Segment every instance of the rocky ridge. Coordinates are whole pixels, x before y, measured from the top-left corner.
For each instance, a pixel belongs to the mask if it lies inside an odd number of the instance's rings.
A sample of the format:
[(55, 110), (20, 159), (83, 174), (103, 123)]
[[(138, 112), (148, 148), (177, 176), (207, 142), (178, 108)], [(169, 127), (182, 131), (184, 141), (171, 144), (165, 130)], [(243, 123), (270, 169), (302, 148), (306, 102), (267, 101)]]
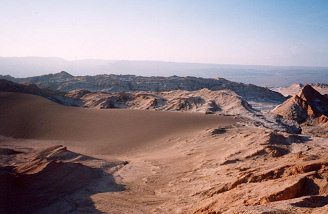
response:
[[(130, 92), (92, 92), (84, 89), (71, 91), (66, 93), (59, 91), (53, 91), (49, 89), (42, 89), (35, 85), (27, 85), (19, 84), (5, 80), (1, 80), (3, 84), (0, 91), (7, 91), (33, 94), (45, 97), (58, 103), (70, 106), (80, 106), (89, 108), (112, 109), (127, 109), (150, 110), (197, 112), (209, 114), (220, 114), (240, 116), (246, 119), (246, 123), (252, 126), (259, 126), (270, 127), (276, 130), (284, 130), (293, 133), (299, 133), (299, 129), (295, 124), (288, 122), (288, 123), (278, 120), (274, 116), (264, 114), (259, 110), (253, 108), (244, 98), (233, 91), (227, 89), (214, 91), (206, 89), (195, 91), (176, 90), (165, 92), (150, 92), (146, 91)], [(35, 90), (30, 90), (31, 87)], [(276, 103), (270, 103), (272, 105)]]
[(177, 90), (195, 91), (206, 88), (210, 90), (231, 90), (248, 101), (256, 101), (281, 102), (285, 100), (284, 96), (267, 88), (256, 86), (256, 85), (233, 82), (222, 78), (201, 78), (188, 76), (184, 77), (175, 76), (165, 77), (156, 77), (158, 76), (147, 77), (131, 75), (121, 75), (107, 74), (91, 76), (73, 76), (66, 72), (63, 71), (59, 73), (25, 78), (15, 78), (8, 76), (0, 76), (2, 78), (19, 83), (28, 84), (35, 84), (42, 88), (48, 88), (52, 90), (67, 91), (65, 92), (78, 89), (85, 89), (93, 92), (97, 91), (114, 92), (123, 92), (142, 91), (157, 92)]
[[(301, 93), (302, 88), (303, 90), (304, 85), (299, 83), (295, 83), (287, 87), (270, 88), (272, 89), (271, 90), (278, 92), (287, 97), (289, 96), (293, 96), (298, 94)], [(324, 94), (328, 94), (328, 84), (320, 83), (312, 83), (307, 85), (312, 86), (315, 90), (324, 95)]]
[(280, 116), (288, 121), (295, 121), (301, 125), (303, 132), (311, 135), (324, 137), (328, 137), (327, 132), (328, 134), (328, 99), (327, 95), (322, 95), (311, 86), (307, 84), (301, 91), (298, 95), (295, 95), (283, 103), (272, 110), (273, 113)]
[(322, 95), (311, 86), (307, 84), (301, 91), (298, 95), (295, 95), (274, 109), (273, 112), (287, 119), (294, 120), (300, 123), (304, 122), (308, 119), (318, 118), (322, 115), (328, 116), (328, 99), (326, 96)]
[(207, 113), (220, 113), (236, 115), (252, 113), (256, 112), (247, 102), (231, 90), (227, 90), (211, 91), (206, 89), (195, 91), (186, 91), (178, 90), (167, 92), (120, 92), (114, 92), (110, 93), (104, 92), (92, 92), (84, 90), (75, 90), (67, 93), (66, 96), (76, 99), (81, 99), (83, 107), (104, 109), (113, 108), (124, 108), (144, 110), (178, 111), (185, 111)]
[(34, 84), (19, 84), (8, 80), (2, 79), (0, 79), (0, 91), (3, 92), (15, 92), (31, 94), (41, 96), (45, 98), (49, 99), (58, 103), (61, 104), (73, 106), (79, 106), (80, 104), (79, 100), (70, 98), (70, 97), (65, 96), (65, 93), (60, 91), (56, 91), (45, 88), (41, 88)]

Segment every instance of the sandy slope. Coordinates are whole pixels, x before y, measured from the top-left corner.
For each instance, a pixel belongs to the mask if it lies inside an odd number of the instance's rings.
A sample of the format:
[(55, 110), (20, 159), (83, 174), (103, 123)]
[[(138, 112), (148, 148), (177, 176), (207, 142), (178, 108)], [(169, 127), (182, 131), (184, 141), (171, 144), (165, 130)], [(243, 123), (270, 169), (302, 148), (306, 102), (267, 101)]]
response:
[(136, 147), (145, 146), (152, 141), (157, 140), (173, 135), (179, 135), (203, 129), (216, 127), (218, 123), (227, 124), (235, 120), (230, 117), (187, 113), (159, 112), (134, 110), (109, 110), (87, 109), (62, 106), (45, 99), (37, 96), (15, 93), (0, 93), (0, 134), (6, 136), (18, 138), (61, 140), (65, 140), (67, 145), (77, 145), (87, 148), (88, 152), (92, 152), (106, 154), (129, 150)]
[[(11, 93), (1, 93), (0, 98), (0, 134), (30, 139), (0, 138), (0, 200), (0, 210), (43, 213), (237, 213), (324, 213), (328, 213), (328, 139), (308, 136), (275, 132), (267, 128), (259, 127), (249, 127), (229, 117), (200, 114), (146, 111), (85, 109), (60, 106), (40, 97)], [(79, 146), (84, 147), (86, 151), (92, 150), (93, 155), (87, 156), (76, 153), (74, 149)], [(61, 146), (51, 147), (44, 150), (45, 147), (54, 144), (72, 145), (74, 153)], [(27, 198), (32, 199), (30, 203), (26, 204)]]
[[(68, 151), (59, 146), (40, 151), (38, 143), (50, 143), (42, 140), (34, 144), (32, 140), (0, 139), (0, 164), (2, 184), (0, 188), (10, 195), (9, 210), (29, 211), (33, 210), (39, 213), (184, 213), (256, 213), (260, 214), (271, 213), (283, 214), (288, 213), (326, 213), (328, 209), (328, 184), (327, 139), (275, 133), (268, 130), (238, 126), (226, 126), (220, 128), (191, 133), (187, 136), (177, 136), (166, 139), (167, 146), (158, 148), (147, 148), (128, 156), (116, 156), (124, 161), (113, 160), (111, 155), (105, 156), (89, 157)], [(33, 199), (26, 208), (26, 196)], [(9, 175), (3, 171), (12, 170)], [(4, 206), (0, 202), (0, 209)]]
[[(68, 150), (64, 147), (59, 145), (55, 146), (51, 146), (44, 149), (43, 146), (48, 143), (43, 140), (41, 147), (26, 140), (7, 139), (2, 137), (0, 141), (0, 213), (70, 213), (75, 212), (82, 213), (98, 213), (93, 207), (89, 197), (90, 195), (103, 191), (112, 192), (124, 190), (124, 186), (115, 183), (112, 172), (124, 166), (127, 162), (119, 161), (107, 161), (79, 154)], [(68, 195), (75, 196), (74, 200), (66, 198)], [(90, 206), (76, 206), (76, 204), (84, 204)], [(89, 190), (84, 188), (89, 186)]]

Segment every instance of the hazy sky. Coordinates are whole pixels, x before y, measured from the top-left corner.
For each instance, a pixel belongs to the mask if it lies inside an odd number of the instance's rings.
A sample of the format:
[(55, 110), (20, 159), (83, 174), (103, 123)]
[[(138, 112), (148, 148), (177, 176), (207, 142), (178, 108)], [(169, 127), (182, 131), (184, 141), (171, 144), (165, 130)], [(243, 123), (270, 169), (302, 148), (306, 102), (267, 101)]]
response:
[(328, 0), (207, 0), (117, 0), (113, 1), (109, 0), (0, 0), (0, 56), (52, 56), (73, 59), (94, 58), (115, 59), (155, 60), (236, 64), (296, 65), (320, 66), (328, 66)]

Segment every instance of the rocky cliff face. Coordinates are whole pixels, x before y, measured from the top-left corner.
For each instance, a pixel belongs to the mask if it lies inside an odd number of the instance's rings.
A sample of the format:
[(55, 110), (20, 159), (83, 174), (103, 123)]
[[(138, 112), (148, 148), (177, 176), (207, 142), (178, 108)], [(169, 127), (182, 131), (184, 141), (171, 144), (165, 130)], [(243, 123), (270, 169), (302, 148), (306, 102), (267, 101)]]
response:
[[(301, 93), (302, 89), (303, 89), (304, 85), (299, 83), (295, 83), (287, 87), (284, 87), (272, 88), (273, 91), (276, 91), (287, 97), (289, 96), (293, 96), (298, 94)], [(318, 83), (312, 83), (308, 85), (312, 86), (316, 91), (317, 91), (323, 95), (326, 94), (328, 94), (328, 84)]]
[(167, 77), (146, 77), (130, 75), (107, 75), (85, 76), (73, 76), (64, 71), (59, 73), (26, 78), (15, 78), (8, 76), (4, 76), (0, 77), (19, 83), (30, 84), (35, 84), (42, 88), (49, 88), (53, 90), (68, 91), (79, 89), (83, 89), (91, 91), (120, 92), (143, 91), (148, 91), (157, 92), (177, 90), (195, 91), (205, 88), (216, 91), (219, 90), (229, 90), (233, 91), (247, 101), (255, 101), (282, 102), (286, 98), (279, 93), (271, 91), (267, 88), (256, 86), (251, 84), (247, 84), (232, 82), (222, 78), (213, 79), (213, 78), (182, 77), (175, 76)]
[(306, 111), (308, 116), (313, 117), (318, 117), (322, 115), (328, 115), (328, 101), (327, 97), (322, 95), (312, 87), (310, 85), (306, 85), (308, 86), (305, 86), (300, 94), (300, 98), (302, 101), (302, 106)]
[(328, 100), (326, 96), (322, 95), (311, 86), (307, 85), (300, 91), (299, 95), (295, 95), (273, 110), (273, 112), (285, 118), (290, 120), (294, 120), (300, 123), (305, 122), (307, 119), (320, 117), (322, 115), (328, 116)]
[(301, 126), (303, 134), (309, 134), (315, 136), (324, 137), (328, 137), (327, 132), (328, 134), (328, 100), (327, 95), (322, 95), (311, 86), (310, 85), (306, 85), (299, 94), (294, 96), (290, 98), (282, 104), (276, 107), (273, 111), (273, 113), (279, 115), (288, 121), (294, 121), (298, 122)]

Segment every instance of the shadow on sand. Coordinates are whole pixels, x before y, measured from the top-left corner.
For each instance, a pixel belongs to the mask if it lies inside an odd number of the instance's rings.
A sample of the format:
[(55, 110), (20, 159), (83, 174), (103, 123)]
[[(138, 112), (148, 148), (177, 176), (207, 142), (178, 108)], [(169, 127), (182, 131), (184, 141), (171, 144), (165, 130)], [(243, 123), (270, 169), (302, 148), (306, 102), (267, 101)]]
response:
[[(52, 161), (45, 166), (42, 170), (36, 173), (26, 174), (17, 172), (15, 168), (10, 166), (0, 167), (0, 213), (67, 213), (76, 212), (101, 213), (95, 207), (90, 197), (94, 194), (102, 192), (115, 192), (125, 190), (124, 186), (116, 183), (112, 175), (105, 172), (102, 169), (89, 167), (78, 163), (62, 162)], [(100, 182), (102, 187), (93, 187)]]

